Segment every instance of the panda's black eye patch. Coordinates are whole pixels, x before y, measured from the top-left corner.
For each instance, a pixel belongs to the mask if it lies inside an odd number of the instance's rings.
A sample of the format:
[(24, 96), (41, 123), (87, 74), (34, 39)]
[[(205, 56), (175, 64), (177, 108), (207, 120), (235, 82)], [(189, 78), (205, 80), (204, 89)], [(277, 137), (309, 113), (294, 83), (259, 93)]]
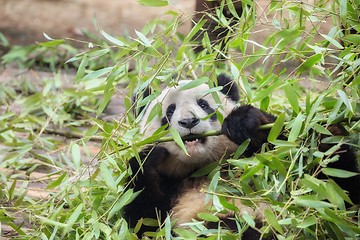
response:
[(166, 116), (163, 117), (161, 121), (162, 125), (162, 126), (166, 124), (169, 124), (174, 113), (176, 108), (176, 105), (175, 104), (171, 104), (167, 107), (166, 112)]
[(206, 110), (210, 108), (210, 107), (207, 101), (203, 99), (199, 99), (197, 102), (200, 107), (204, 110)]
[(174, 104), (170, 104), (167, 108), (166, 112), (166, 116), (169, 118), (174, 114), (176, 107), (176, 105)]
[(217, 115), (216, 117), (215, 111), (214, 109), (210, 107), (209, 103), (207, 101), (203, 99), (199, 99), (198, 101), (197, 99), (197, 104), (208, 114), (210, 115), (211, 114), (210, 120), (216, 121), (217, 119)]

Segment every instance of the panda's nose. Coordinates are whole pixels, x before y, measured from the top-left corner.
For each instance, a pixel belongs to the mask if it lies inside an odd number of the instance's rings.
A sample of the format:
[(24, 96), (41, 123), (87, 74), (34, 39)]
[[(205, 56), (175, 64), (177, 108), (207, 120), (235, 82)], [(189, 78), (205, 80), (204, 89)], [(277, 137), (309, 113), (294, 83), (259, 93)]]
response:
[(186, 118), (188, 119), (183, 119), (179, 121), (178, 120), (178, 124), (182, 127), (190, 129), (194, 127), (199, 124), (200, 120), (201, 119), (195, 118)]

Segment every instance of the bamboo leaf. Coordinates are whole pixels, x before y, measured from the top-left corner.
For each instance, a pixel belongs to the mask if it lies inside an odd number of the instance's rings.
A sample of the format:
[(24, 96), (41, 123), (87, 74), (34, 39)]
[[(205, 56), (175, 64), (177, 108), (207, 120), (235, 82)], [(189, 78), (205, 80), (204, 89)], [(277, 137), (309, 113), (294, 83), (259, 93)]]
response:
[(289, 84), (283, 87), (285, 94), (289, 102), (292, 107), (292, 108), (295, 113), (299, 113), (299, 108), (298, 97), (296, 93), (294, 88)]
[(138, 1), (141, 5), (153, 7), (158, 7), (167, 6), (168, 4), (168, 0), (138, 0)]
[(302, 73), (309, 70), (323, 58), (323, 55), (319, 53), (320, 54), (314, 54), (314, 55), (310, 57), (299, 66), (298, 71), (300, 73)]
[(288, 139), (289, 142), (295, 142), (298, 137), (300, 132), (303, 125), (303, 120), (304, 122), (305, 116), (302, 114), (298, 114), (293, 123), (292, 126)]
[(347, 109), (353, 113), (354, 113), (354, 111), (349, 99), (348, 98), (345, 92), (341, 90), (339, 90), (337, 91), (340, 97), (340, 98), (345, 105)]
[(274, 123), (273, 127), (272, 127), (268, 136), (268, 141), (270, 142), (274, 142), (277, 138), (281, 132), (283, 128), (285, 120), (285, 113), (281, 113), (277, 118), (275, 122)]
[(82, 78), (85, 81), (91, 80), (97, 78), (98, 78), (110, 72), (113, 68), (114, 67), (105, 67), (107, 68), (103, 68), (92, 72), (86, 75)]
[(78, 220), (79, 217), (82, 212), (84, 206), (82, 202), (81, 204), (79, 204), (71, 215), (68, 219), (66, 226), (64, 229), (64, 231), (65, 233), (69, 231), (72, 227)]
[(329, 176), (341, 178), (348, 178), (353, 177), (359, 175), (359, 173), (347, 171), (345, 170), (332, 168), (326, 167), (328, 168), (323, 168), (322, 171), (324, 174)]
[(135, 30), (136, 35), (138, 36), (142, 44), (147, 47), (151, 47), (152, 45), (151, 46), (151, 42), (148, 38), (147, 39), (145, 35), (140, 32)]
[(100, 32), (107, 40), (116, 45), (120, 47), (126, 46), (125, 45), (123, 42), (116, 38), (110, 35), (109, 34), (102, 30), (100, 30)]
[(175, 129), (171, 128), (170, 129), (169, 131), (171, 135), (176, 143), (186, 155), (190, 156), (187, 151), (183, 141), (180, 135)]
[(274, 214), (271, 210), (267, 208), (267, 209), (264, 210), (264, 214), (266, 219), (271, 226), (277, 231), (282, 234), (284, 234), (284, 232), (277, 220), (275, 215)]
[(329, 203), (324, 201), (316, 200), (315, 197), (309, 196), (310, 197), (302, 196), (300, 197), (294, 197), (294, 204), (300, 205), (301, 206), (313, 208), (317, 209), (322, 208), (329, 208), (333, 207), (333, 205)]
[(110, 209), (107, 219), (109, 220), (110, 219), (117, 213), (119, 213), (122, 208), (126, 205), (131, 202), (131, 200), (135, 198), (139, 193), (140, 192), (135, 193), (134, 195), (133, 190), (134, 189), (129, 189), (123, 194), (121, 196), (117, 201), (115, 205)]
[(115, 182), (112, 176), (112, 173), (102, 161), (100, 164), (100, 167), (101, 175), (109, 189), (115, 193), (117, 193), (117, 187)]
[(322, 36), (328, 41), (335, 46), (340, 49), (343, 49), (344, 48), (340, 43), (330, 36), (323, 34), (320, 33), (321, 37)]
[(308, 227), (313, 225), (316, 224), (317, 220), (318, 219), (314, 216), (311, 216), (309, 217), (304, 220), (299, 224), (298, 225), (297, 227), (305, 229), (305, 228), (309, 228)]
[(165, 238), (166, 240), (170, 240), (172, 239), (171, 232), (171, 220), (169, 215), (168, 214), (165, 220)]
[(74, 165), (74, 169), (78, 172), (79, 172), (81, 163), (81, 154), (79, 145), (75, 143), (73, 143), (71, 149), (72, 158)]
[(217, 216), (210, 213), (200, 212), (202, 213), (198, 213), (197, 216), (199, 218), (206, 221), (211, 222), (219, 222), (219, 218)]
[(42, 216), (35, 216), (38, 218), (44, 223), (47, 224), (54, 226), (60, 227), (62, 228), (66, 228), (67, 226), (67, 224), (53, 220)]
[(244, 212), (241, 216), (250, 227), (255, 228), (256, 224), (253, 218), (246, 212)]
[(67, 174), (65, 171), (63, 174), (54, 181), (49, 183), (47, 187), (45, 188), (48, 189), (52, 189), (60, 185), (63, 181), (67, 175)]
[(189, 32), (183, 42), (183, 44), (185, 44), (189, 42), (194, 36), (203, 26), (206, 22), (206, 20), (202, 20), (198, 22), (197, 22), (194, 27), (193, 26), (190, 32)]
[(181, 91), (190, 89), (194, 88), (203, 84), (209, 80), (208, 77), (204, 77), (194, 80), (191, 81), (182, 86), (181, 87), (180, 89)]
[(345, 36), (341, 39), (344, 41), (352, 44), (359, 45), (360, 45), (360, 35), (358, 34), (350, 34)]

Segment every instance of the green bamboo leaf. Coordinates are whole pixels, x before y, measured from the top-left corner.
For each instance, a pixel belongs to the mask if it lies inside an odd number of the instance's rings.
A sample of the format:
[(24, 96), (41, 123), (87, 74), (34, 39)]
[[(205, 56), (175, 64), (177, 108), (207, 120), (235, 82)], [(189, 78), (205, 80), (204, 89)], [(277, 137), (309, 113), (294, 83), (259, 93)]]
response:
[(352, 106), (345, 92), (341, 90), (337, 90), (338, 95), (339, 93), (340, 98), (345, 105), (347, 109), (353, 113), (354, 113), (353, 107)]
[(54, 39), (49, 36), (45, 33), (43, 33), (44, 37), (48, 40), (49, 40), (48, 42), (44, 42), (38, 43), (38, 45), (46, 47), (54, 47), (59, 45), (65, 42), (65, 40), (63, 39)]
[(255, 228), (255, 222), (253, 218), (254, 217), (252, 217), (246, 212), (244, 212), (241, 216), (250, 227)]
[(15, 179), (10, 187), (8, 191), (9, 199), (13, 199), (15, 187), (16, 187), (17, 180)]
[(171, 233), (171, 222), (170, 217), (168, 214), (165, 220), (165, 229), (164, 227), (165, 233), (165, 238), (166, 240), (170, 240), (172, 239), (171, 236), (172, 238)]
[(107, 106), (110, 101), (112, 96), (113, 96), (114, 90), (113, 82), (114, 82), (116, 76), (113, 75), (115, 74), (110, 74), (110, 76), (106, 79), (106, 83), (103, 96), (100, 103), (96, 113), (97, 116), (99, 116)]
[(277, 138), (281, 132), (283, 128), (285, 120), (285, 113), (281, 113), (277, 118), (275, 122), (274, 123), (273, 127), (272, 127), (268, 136), (268, 141), (270, 142), (274, 142)]
[(320, 54), (314, 54), (314, 55), (310, 57), (299, 66), (298, 71), (300, 73), (307, 71), (310, 69), (322, 59), (323, 55), (319, 53)]
[(264, 213), (265, 217), (270, 225), (277, 231), (282, 234), (284, 234), (284, 232), (277, 220), (275, 215), (274, 214), (271, 210), (267, 208), (267, 209), (264, 210)]
[(317, 218), (315, 216), (311, 216), (305, 219), (299, 224), (298, 225), (297, 227), (302, 228), (304, 229), (317, 223)]
[(335, 206), (339, 207), (341, 209), (345, 209), (345, 205), (343, 199), (337, 191), (338, 190), (334, 187), (336, 184), (334, 186), (334, 182), (326, 182), (326, 196), (330, 203), (334, 205)]
[(64, 229), (64, 233), (67, 233), (78, 220), (79, 217), (82, 212), (84, 206), (82, 202), (81, 204), (78, 205), (72, 214), (68, 219), (66, 226)]
[(112, 173), (102, 161), (100, 164), (100, 167), (101, 175), (109, 189), (115, 193), (117, 193), (117, 187), (115, 182), (112, 176)]
[(328, 41), (335, 46), (340, 49), (343, 49), (344, 48), (340, 43), (330, 36), (323, 34), (320, 33), (321, 37), (322, 36)]
[(203, 26), (206, 22), (206, 20), (202, 20), (198, 22), (197, 22), (194, 27), (193, 26), (190, 32), (189, 32), (183, 42), (183, 45), (189, 42), (194, 36)]
[(228, 9), (229, 9), (230, 12), (235, 18), (240, 19), (240, 17), (237, 13), (237, 12), (233, 3), (233, 0), (226, 0), (226, 4)]
[(89, 60), (89, 56), (88, 55), (84, 55), (82, 59), (79, 66), (76, 74), (75, 79), (77, 81), (81, 79), (82, 79), (85, 74), (85, 70), (87, 65), (88, 65)]
[(283, 87), (285, 94), (289, 102), (292, 107), (292, 108), (295, 113), (299, 113), (299, 108), (298, 97), (295, 91), (295, 90), (292, 85), (288, 84)]
[(169, 131), (171, 135), (176, 143), (181, 149), (181, 150), (185, 152), (186, 155), (190, 156), (187, 151), (183, 141), (180, 135), (175, 129), (171, 128), (170, 129)]
[(14, 112), (4, 112), (6, 113), (2, 113), (0, 116), (0, 121), (3, 121), (8, 119), (16, 115), (15, 114)]
[(146, 123), (148, 123), (152, 121), (156, 116), (160, 117), (162, 114), (162, 106), (160, 102), (157, 102), (153, 107), (150, 112), (147, 119), (146, 118)]
[(179, 238), (180, 237), (182, 238), (180, 239), (185, 239), (194, 240), (198, 239), (197, 235), (193, 231), (182, 228), (177, 228), (173, 230)]
[(211, 163), (205, 166), (194, 172), (191, 176), (192, 177), (197, 177), (206, 176), (217, 167), (220, 165), (216, 162), (212, 162), (214, 163)]
[(241, 181), (245, 181), (253, 176), (258, 172), (264, 167), (264, 164), (260, 163), (256, 165), (251, 167), (251, 168), (242, 175), (241, 175), (240, 179)]
[(105, 67), (107, 68), (103, 68), (92, 72), (88, 74), (83, 77), (83, 80), (88, 81), (86, 80), (91, 80), (97, 78), (98, 78), (112, 71), (113, 67)]
[(110, 35), (104, 31), (102, 30), (100, 30), (100, 32), (107, 40), (116, 45), (122, 47), (126, 45), (123, 42), (116, 38)]
[(342, 188), (331, 179), (328, 179), (328, 180), (327, 184), (331, 184), (334, 189), (339, 196), (347, 202), (351, 204), (353, 204), (353, 203), (349, 197)]
[(202, 213), (198, 213), (197, 216), (200, 219), (210, 222), (219, 222), (219, 218), (217, 216), (210, 213), (200, 212)]
[(243, 154), (246, 150), (249, 145), (251, 140), (250, 139), (246, 139), (244, 142), (243, 141), (239, 147), (238, 147), (233, 155), (233, 159), (239, 159)]
[(51, 41), (38, 43), (38, 45), (46, 47), (55, 47), (64, 43), (65, 41), (66, 40), (59, 39), (57, 40), (53, 40)]
[(141, 5), (153, 7), (158, 7), (167, 6), (168, 4), (168, 0), (138, 0), (138, 1)]
[(324, 174), (329, 176), (341, 178), (348, 178), (353, 177), (359, 175), (359, 173), (347, 171), (345, 170), (332, 168), (326, 167), (328, 168), (323, 168), (322, 171)]
[(208, 77), (203, 77), (195, 80), (193, 80), (182, 86), (181, 87), (180, 89), (181, 91), (190, 89), (194, 88), (203, 84), (209, 80)]
[(139, 37), (140, 41), (143, 45), (147, 47), (151, 47), (151, 41), (148, 39), (147, 39), (145, 35), (140, 32), (135, 30), (136, 35)]
[(131, 200), (135, 198), (140, 192), (136, 192), (134, 195), (133, 189), (129, 189), (123, 194), (121, 196), (117, 201), (115, 205), (110, 209), (107, 219), (109, 220), (110, 219), (117, 213), (119, 213), (122, 208), (126, 205), (131, 202)]
[(71, 147), (72, 160), (73, 160), (74, 165), (74, 169), (78, 172), (80, 170), (81, 160), (81, 153), (79, 145), (75, 143), (73, 143)]
[(47, 187), (45, 188), (47, 189), (51, 189), (56, 187), (60, 185), (63, 181), (67, 175), (67, 174), (65, 171), (61, 176), (54, 181), (49, 183)]
[(295, 204), (306, 207), (315, 208), (315, 209), (322, 208), (329, 208), (334, 207), (333, 205), (327, 202), (318, 200), (314, 197), (316, 196), (301, 196), (299, 197), (294, 197), (294, 204)]
[(3, 45), (5, 47), (9, 47), (10, 45), (9, 41), (7, 39), (1, 31), (0, 33), (0, 41), (1, 45)]
[(44, 223), (50, 225), (58, 227), (65, 228), (68, 226), (67, 224), (56, 221), (42, 216), (35, 216), (39, 219)]
[(332, 134), (329, 130), (322, 126), (322, 125), (315, 123), (313, 128), (318, 132), (326, 135), (330, 135), (331, 136)]
[(216, 192), (216, 189), (218, 185), (218, 183), (220, 176), (220, 171), (216, 171), (216, 172), (212, 178), (210, 183), (209, 186), (209, 190), (212, 192)]
[(289, 142), (294, 142), (296, 141), (298, 137), (300, 132), (303, 125), (303, 120), (304, 122), (305, 116), (302, 114), (298, 114), (293, 123), (292, 126), (288, 139)]
[(340, 6), (339, 10), (340, 14), (340, 20), (343, 25), (344, 26), (348, 25), (346, 24), (347, 14), (347, 8), (348, 0), (339, 0)]
[(254, 97), (251, 101), (252, 102), (256, 102), (270, 96), (274, 91), (281, 87), (281, 86), (287, 84), (280, 81), (276, 81), (276, 82), (272, 84), (268, 87), (259, 91), (257, 91)]
[(360, 45), (360, 35), (358, 34), (350, 34), (345, 36), (341, 39), (344, 41), (352, 44), (359, 45)]
[[(335, 210), (326, 208), (322, 211), (319, 211), (320, 214), (322, 218), (329, 221), (337, 224), (344, 227), (355, 230), (359, 235), (360, 231), (360, 230), (358, 226), (354, 225), (352, 225), (350, 221), (341, 214), (338, 214), (338, 210)], [(342, 238), (337, 238), (340, 239)], [(356, 239), (355, 237), (354, 239)]]

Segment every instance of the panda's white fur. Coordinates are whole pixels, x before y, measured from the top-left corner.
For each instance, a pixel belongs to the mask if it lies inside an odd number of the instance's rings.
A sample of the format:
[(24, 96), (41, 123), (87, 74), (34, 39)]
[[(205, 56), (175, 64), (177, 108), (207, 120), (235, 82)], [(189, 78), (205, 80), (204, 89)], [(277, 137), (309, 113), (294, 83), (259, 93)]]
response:
[[(209, 86), (205, 84), (184, 90), (180, 89), (191, 81), (189, 80), (182, 80), (177, 87), (169, 87), (163, 90), (161, 94), (156, 99), (152, 101), (146, 109), (140, 125), (140, 131), (147, 137), (151, 136), (156, 130), (162, 126), (161, 117), (157, 116), (148, 123), (146, 123), (152, 110), (157, 103), (161, 103), (162, 111), (164, 115), (169, 105), (176, 104), (175, 112), (169, 122), (169, 127), (177, 130), (181, 137), (191, 134), (202, 134), (209, 131), (221, 130), (221, 123), (217, 120), (211, 120), (208, 115), (198, 104), (198, 99), (203, 99), (208, 103), (210, 107), (222, 114), (224, 118), (236, 107), (236, 103), (220, 92), (217, 92), (221, 103), (217, 104), (212, 94), (208, 92)], [(174, 176), (178, 175), (183, 176), (188, 174), (199, 168), (208, 164), (214, 161), (218, 161), (223, 157), (229, 156), (236, 149), (237, 145), (231, 141), (224, 135), (206, 137), (206, 142), (198, 141), (186, 141), (184, 142), (188, 155), (173, 141), (159, 144), (169, 150), (170, 156), (167, 161), (162, 163), (161, 169), (168, 174)], [(192, 118), (194, 117), (200, 119), (199, 124), (190, 129), (182, 127), (177, 123), (182, 119)]]

